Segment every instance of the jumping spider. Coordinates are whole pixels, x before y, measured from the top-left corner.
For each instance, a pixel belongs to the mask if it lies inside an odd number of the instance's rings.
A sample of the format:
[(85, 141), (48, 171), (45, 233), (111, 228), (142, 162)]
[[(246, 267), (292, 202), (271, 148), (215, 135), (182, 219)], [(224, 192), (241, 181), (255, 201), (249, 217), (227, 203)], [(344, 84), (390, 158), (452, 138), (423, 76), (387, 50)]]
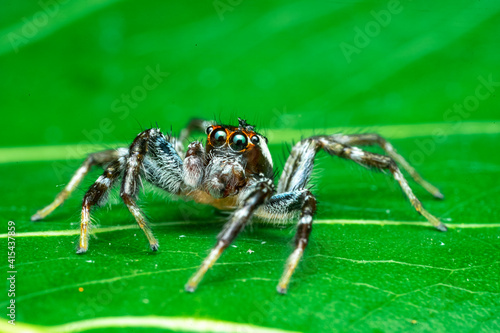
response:
[[(138, 135), (129, 148), (121, 148), (90, 154), (67, 185), (51, 204), (39, 211), (32, 217), (33, 221), (43, 219), (66, 200), (94, 164), (105, 168), (104, 172), (89, 189), (84, 196), (81, 214), (81, 230), (77, 253), (85, 253), (88, 248), (88, 235), (91, 207), (105, 203), (109, 191), (121, 177), (120, 195), (148, 239), (151, 250), (156, 251), (159, 245), (150, 228), (143, 213), (136, 203), (142, 178), (171, 194), (189, 198), (203, 204), (209, 204), (219, 209), (235, 210), (217, 238), (216, 244), (198, 270), (187, 282), (185, 289), (191, 292), (195, 290), (205, 274), (250, 220), (254, 216), (276, 222), (299, 216), (295, 241), (295, 249), (289, 257), (283, 274), (277, 286), (277, 292), (286, 293), (290, 279), (307, 245), (316, 208), (316, 199), (307, 187), (310, 179), (316, 153), (322, 149), (331, 155), (351, 160), (365, 167), (390, 171), (415, 209), (440, 231), (447, 231), (446, 226), (424, 209), (412, 191), (397, 165), (401, 165), (415, 180), (436, 198), (444, 198), (439, 190), (423, 179), (394, 149), (391, 144), (377, 134), (345, 135), (341, 134), (313, 136), (302, 140), (296, 144), (291, 151), (278, 183), (275, 188), (273, 165), (266, 138), (255, 131), (255, 127), (240, 118), (238, 127), (193, 119), (178, 138), (166, 135), (156, 128), (145, 130)], [(185, 153), (183, 144), (192, 132), (205, 130), (207, 137), (206, 147), (200, 141), (190, 142)], [(389, 156), (368, 152), (355, 147), (365, 145), (379, 145)]]

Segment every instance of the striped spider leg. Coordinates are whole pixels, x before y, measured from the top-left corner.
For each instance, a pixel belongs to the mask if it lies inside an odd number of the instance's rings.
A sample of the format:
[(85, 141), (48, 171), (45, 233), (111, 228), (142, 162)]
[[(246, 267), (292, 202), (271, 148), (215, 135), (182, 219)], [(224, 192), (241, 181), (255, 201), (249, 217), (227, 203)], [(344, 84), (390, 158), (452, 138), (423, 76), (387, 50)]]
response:
[(368, 134), (345, 135), (340, 134), (331, 136), (332, 140), (346, 145), (353, 146), (377, 145), (381, 147), (389, 157), (393, 159), (398, 164), (402, 166), (404, 170), (406, 170), (414, 180), (436, 198), (439, 199), (444, 199), (444, 195), (434, 186), (421, 177), (417, 171), (400, 155), (396, 151), (392, 145), (379, 135), (374, 133), (366, 133)]
[[(422, 207), (421, 202), (417, 199), (397, 165), (395, 160), (402, 164), (403, 168), (408, 171), (415, 180), (438, 199), (442, 199), (443, 195), (432, 185), (423, 179), (394, 149), (391, 145), (377, 134), (351, 135), (337, 135), (314, 136), (298, 142), (293, 148), (283, 170), (277, 189), (278, 194), (271, 199), (281, 196), (290, 199), (292, 203), (288, 205), (278, 205), (270, 209), (265, 207), (255, 215), (274, 219), (287, 218), (291, 212), (302, 204), (302, 209), (295, 241), (295, 249), (289, 257), (285, 270), (278, 284), (277, 289), (279, 293), (286, 293), (290, 279), (307, 245), (313, 222), (312, 218), (315, 212), (316, 202), (313, 195), (305, 189), (310, 179), (314, 163), (314, 158), (318, 151), (322, 149), (331, 155), (351, 160), (363, 166), (380, 170), (389, 170), (417, 212), (426, 218), (429, 223), (441, 231), (447, 231), (446, 226), (435, 217)], [(371, 144), (378, 144), (391, 156), (386, 156), (365, 151), (348, 144), (366, 145)], [(298, 193), (303, 193), (303, 200), (297, 200), (299, 197)]]
[(123, 149), (111, 150), (107, 150), (90, 154), (75, 173), (68, 184), (65, 187), (56, 197), (53, 202), (38, 211), (31, 217), (31, 221), (38, 221), (43, 219), (53, 212), (53, 211), (65, 201), (77, 187), (93, 166), (105, 166), (117, 160), (127, 153), (127, 149), (121, 148)]
[(295, 249), (289, 257), (284, 271), (277, 287), (277, 291), (282, 294), (286, 294), (289, 282), (301, 258), (308, 243), (310, 234), (312, 230), (313, 217), (316, 211), (317, 201), (313, 194), (307, 189), (301, 187), (285, 192), (276, 194), (264, 205), (256, 212), (256, 216), (272, 221), (288, 220), (295, 217), (300, 212), (294, 243)]
[[(90, 211), (95, 206), (101, 206), (106, 203), (109, 192), (121, 177), (120, 196), (135, 219), (145, 234), (153, 251), (158, 250), (158, 243), (151, 230), (143, 213), (136, 203), (139, 188), (142, 184), (141, 176), (146, 178), (146, 180), (172, 194), (178, 194), (183, 184), (183, 176), (182, 161), (179, 155), (184, 155), (184, 151), (177, 151), (174, 147), (180, 148), (179, 139), (168, 137), (161, 133), (159, 129), (149, 129), (139, 134), (129, 148), (119, 148), (115, 150), (109, 150), (91, 154), (77, 171), (63, 191), (58, 194), (53, 202), (33, 215), (31, 219), (35, 221), (43, 219), (66, 200), (93, 166), (101, 166), (105, 168), (104, 172), (89, 189), (84, 196), (82, 205), (80, 229), (80, 237), (77, 248), (77, 253), (85, 253), (88, 249), (89, 230), (91, 226)], [(196, 130), (197, 120), (187, 132), (183, 132), (187, 138), (192, 130)]]
[(185, 286), (186, 291), (194, 292), (200, 282), (210, 267), (214, 264), (224, 251), (235, 239), (240, 232), (250, 220), (252, 216), (259, 207), (270, 198), (274, 189), (272, 179), (264, 178), (262, 173), (258, 179), (251, 179), (248, 185), (242, 191), (240, 198), (240, 205), (232, 215), (230, 219), (225, 225), (223, 229), (218, 235), (216, 244), (195, 274), (190, 278)]

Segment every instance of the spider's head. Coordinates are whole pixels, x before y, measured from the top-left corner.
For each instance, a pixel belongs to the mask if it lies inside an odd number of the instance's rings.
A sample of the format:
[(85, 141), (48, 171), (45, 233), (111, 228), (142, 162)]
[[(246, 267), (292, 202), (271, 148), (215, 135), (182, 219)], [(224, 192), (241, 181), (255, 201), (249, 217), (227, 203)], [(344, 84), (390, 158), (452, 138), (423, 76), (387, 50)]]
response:
[(267, 144), (267, 138), (255, 131), (255, 127), (248, 124), (244, 119), (238, 118), (239, 122), (239, 127), (224, 125), (217, 125), (209, 126), (206, 130), (207, 136), (207, 143), (206, 147), (208, 155), (220, 155), (240, 157), (245, 169), (251, 174), (263, 173), (267, 177), (271, 178), (273, 174), (273, 162)]

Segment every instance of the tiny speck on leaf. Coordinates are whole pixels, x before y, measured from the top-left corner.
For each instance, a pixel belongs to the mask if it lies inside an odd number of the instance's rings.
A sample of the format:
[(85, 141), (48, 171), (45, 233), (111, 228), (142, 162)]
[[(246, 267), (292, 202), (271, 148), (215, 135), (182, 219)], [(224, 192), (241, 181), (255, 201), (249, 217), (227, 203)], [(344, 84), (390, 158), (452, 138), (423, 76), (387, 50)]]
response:
[(84, 290), (84, 288), (83, 287), (79, 287), (78, 290), (79, 292), (83, 292)]
[(255, 252), (256, 251), (254, 251), (250, 249), (246, 252), (250, 254), (251, 254)]

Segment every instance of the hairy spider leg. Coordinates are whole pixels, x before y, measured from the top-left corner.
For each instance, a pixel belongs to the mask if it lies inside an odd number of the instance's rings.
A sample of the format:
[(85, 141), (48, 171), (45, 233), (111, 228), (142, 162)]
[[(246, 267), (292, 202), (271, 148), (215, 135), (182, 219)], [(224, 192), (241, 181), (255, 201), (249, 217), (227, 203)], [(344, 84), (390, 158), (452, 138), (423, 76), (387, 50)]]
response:
[[(375, 167), (379, 169), (388, 169), (397, 181), (415, 209), (440, 231), (447, 231), (446, 226), (435, 217), (425, 210), (420, 202), (413, 193), (406, 180), (398, 168), (395, 161), (390, 157), (372, 153), (334, 141), (331, 136), (316, 136), (298, 142), (293, 148), (285, 165), (277, 188), (278, 194), (272, 197), (268, 204), (260, 208), (256, 215), (264, 218), (273, 219), (287, 218), (289, 212), (297, 209), (298, 202), (302, 203), (301, 214), (295, 239), (295, 248), (288, 260), (283, 274), (277, 287), (278, 292), (285, 293), (291, 277), (302, 256), (308, 241), (316, 208), (316, 200), (308, 190), (304, 190), (308, 183), (313, 169), (315, 155), (321, 148), (330, 154), (351, 160), (368, 167)], [(300, 202), (298, 198), (300, 193), (304, 193)]]
[(247, 188), (248, 193), (242, 201), (241, 205), (234, 213), (229, 222), (226, 223), (222, 231), (218, 235), (216, 244), (195, 274), (190, 278), (185, 286), (185, 290), (189, 292), (194, 292), (207, 271), (214, 264), (224, 251), (233, 241), (251, 218), (256, 209), (268, 199), (272, 195), (273, 189), (273, 184), (270, 178), (258, 181)]
[(111, 162), (116, 160), (125, 153), (128, 151), (124, 148), (122, 148), (115, 150), (109, 150), (93, 153), (88, 156), (77, 171), (74, 174), (70, 181), (60, 193), (56, 197), (53, 202), (46, 206), (31, 217), (31, 221), (37, 221), (46, 217), (65, 201), (76, 188), (94, 165), (103, 166)]
[[(119, 157), (129, 153), (127, 148), (120, 148), (118, 149), (107, 150), (90, 154), (88, 156), (77, 171), (74, 174), (70, 181), (60, 193), (56, 197), (53, 202), (42, 209), (38, 210), (31, 218), (31, 221), (36, 221), (41, 220), (48, 216), (70, 196), (87, 174), (93, 166), (104, 166), (119, 158)], [(179, 138), (172, 137), (171, 139), (173, 147), (181, 157), (184, 153), (184, 149), (183, 146), (193, 132), (203, 132), (209, 126), (215, 124), (215, 122), (194, 118), (196, 119), (191, 119), (187, 126), (181, 132)]]
[(264, 218), (272, 220), (280, 220), (292, 217), (296, 212), (300, 212), (300, 215), (294, 242), (295, 248), (289, 257), (286, 264), (285, 269), (277, 286), (277, 292), (284, 294), (287, 292), (288, 285), (293, 274), (300, 260), (309, 241), (309, 237), (312, 230), (313, 217), (316, 211), (317, 200), (309, 190), (305, 189), (292, 192), (288, 192), (274, 195), (267, 203), (259, 208), (255, 215)]
[(315, 136), (303, 140), (296, 144), (292, 150), (286, 164), (278, 185), (278, 193), (297, 189), (304, 188), (309, 180), (313, 165), (313, 158), (319, 149), (323, 149), (329, 154), (354, 161), (357, 163), (366, 167), (374, 167), (380, 170), (384, 169), (389, 170), (417, 212), (423, 216), (435, 227), (441, 231), (447, 231), (446, 226), (435, 217), (423, 208), (422, 204), (416, 197), (412, 191), (408, 183), (400, 171), (395, 161), (391, 157), (369, 152), (335, 141), (333, 136)]
[(82, 203), (82, 207), (80, 229), (80, 237), (76, 252), (79, 254), (85, 253), (88, 249), (89, 229), (91, 225), (90, 214), (91, 208), (95, 205), (101, 205), (105, 203), (110, 189), (112, 188), (124, 168), (126, 156), (123, 156), (113, 162), (106, 168), (104, 172), (88, 190), (85, 195)]
[(304, 196), (301, 211), (301, 216), (300, 216), (295, 237), (295, 249), (289, 257), (286, 264), (286, 267), (280, 279), (277, 287), (277, 291), (282, 294), (286, 294), (288, 285), (292, 275), (294, 272), (300, 260), (309, 241), (309, 237), (312, 230), (312, 224), (314, 215), (316, 211), (316, 204), (317, 206), (316, 198), (308, 190)]
[(109, 165), (105, 172), (91, 187), (85, 196), (82, 211), (81, 234), (79, 247), (76, 253), (85, 253), (88, 248), (88, 231), (90, 223), (90, 211), (93, 205), (102, 204), (108, 191), (123, 172), (122, 185), (120, 191), (120, 196), (140, 227), (144, 232), (149, 242), (151, 250), (156, 251), (159, 246), (143, 213), (136, 203), (136, 199), (141, 182), (141, 174), (145, 174), (147, 180), (170, 193), (179, 194), (182, 183), (182, 161), (171, 144), (159, 129), (150, 129), (140, 133), (135, 139), (128, 150), (126, 156), (122, 156), (115, 162)]
[(403, 175), (399, 169), (396, 163), (391, 157), (365, 151), (358, 148), (336, 142), (330, 136), (318, 136), (310, 139), (316, 141), (319, 147), (321, 147), (329, 154), (354, 161), (361, 165), (368, 167), (374, 167), (380, 170), (386, 169), (390, 171), (395, 179), (399, 184), (404, 193), (405, 194), (416, 211), (427, 219), (429, 223), (441, 231), (445, 231), (447, 230), (446, 226), (435, 217), (423, 208), (421, 202), (417, 199)]
[(150, 227), (143, 213), (136, 203), (138, 191), (141, 180), (140, 176), (145, 156), (148, 151), (149, 142), (152, 133), (156, 134), (158, 131), (154, 129), (150, 129), (142, 132), (134, 140), (129, 149), (129, 156), (126, 162), (122, 183), (120, 191), (120, 196), (140, 227), (146, 235), (152, 251), (157, 251), (159, 246), (158, 242), (154, 236)]
[(430, 193), (437, 199), (444, 199), (444, 195), (433, 185), (421, 177), (421, 175), (402, 157), (386, 139), (375, 133), (367, 133), (369, 134), (349, 135), (344, 135), (340, 134), (331, 136), (334, 141), (344, 144), (352, 146), (374, 145), (375, 144), (379, 145), (387, 154), (390, 157), (407, 171), (415, 181)]

